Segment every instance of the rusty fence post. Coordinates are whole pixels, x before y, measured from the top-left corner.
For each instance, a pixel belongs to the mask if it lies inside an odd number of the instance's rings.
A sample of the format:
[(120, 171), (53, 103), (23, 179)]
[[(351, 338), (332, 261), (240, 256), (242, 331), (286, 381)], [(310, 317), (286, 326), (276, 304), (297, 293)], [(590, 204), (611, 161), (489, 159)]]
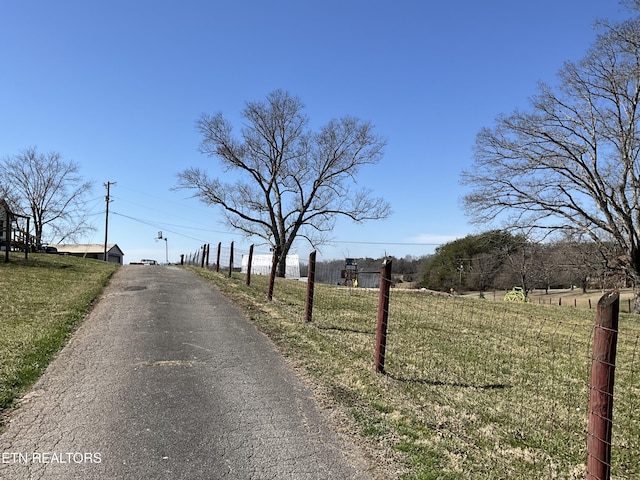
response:
[(232, 274), (234, 259), (234, 243), (232, 240), (230, 247), (229, 269), (228, 273), (228, 277), (231, 278)]
[(246, 278), (246, 286), (250, 286), (251, 272), (252, 266), (252, 262), (254, 246), (253, 243), (250, 247), (248, 257), (247, 269)]
[(594, 328), (593, 351), (590, 387), (587, 450), (587, 480), (610, 480), (611, 452), (614, 375), (618, 329), (619, 305), (619, 292), (613, 291), (602, 296), (597, 305), (596, 323)]
[(316, 252), (315, 250), (310, 253), (309, 257), (308, 268), (306, 301), (305, 310), (305, 322), (312, 322), (313, 309), (314, 291), (315, 276), (316, 258)]
[(216, 268), (216, 272), (219, 272), (220, 262), (221, 250), (222, 242), (219, 242), (218, 245), (217, 251)]
[(391, 271), (392, 261), (387, 259), (383, 263), (380, 275), (379, 298), (378, 306), (375, 353), (375, 371), (378, 373), (384, 373), (384, 369), (386, 350), (386, 343), (388, 319), (389, 307), (389, 301), (391, 282)]

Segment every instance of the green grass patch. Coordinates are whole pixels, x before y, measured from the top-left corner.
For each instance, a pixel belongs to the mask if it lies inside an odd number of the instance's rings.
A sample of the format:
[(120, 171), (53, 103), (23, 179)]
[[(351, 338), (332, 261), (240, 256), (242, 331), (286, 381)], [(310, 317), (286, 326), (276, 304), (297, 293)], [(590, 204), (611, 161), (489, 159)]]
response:
[(99, 294), (119, 265), (115, 264), (66, 256), (31, 254), (26, 261), (23, 254), (11, 254), (10, 263), (0, 263), (0, 413), (14, 404), (40, 376), (86, 314), (92, 302)]
[[(527, 304), (509, 304), (478, 299), (433, 295), (423, 292), (392, 290), (390, 303), (386, 376), (373, 373), (373, 362), (378, 291), (316, 284), (313, 323), (303, 323), (306, 283), (281, 279), (276, 280), (273, 303), (266, 300), (267, 277), (253, 275), (251, 288), (245, 285), (245, 276), (234, 273), (231, 277), (202, 269), (192, 269), (207, 278), (244, 309), (248, 316), (277, 343), (282, 353), (304, 368), (338, 408), (350, 415), (363, 441), (385, 458), (395, 458), (402, 462), (401, 479), (584, 479), (586, 459), (586, 436), (592, 339), (595, 311)], [(640, 479), (640, 322), (637, 316), (621, 314), (614, 406), (613, 479)]]

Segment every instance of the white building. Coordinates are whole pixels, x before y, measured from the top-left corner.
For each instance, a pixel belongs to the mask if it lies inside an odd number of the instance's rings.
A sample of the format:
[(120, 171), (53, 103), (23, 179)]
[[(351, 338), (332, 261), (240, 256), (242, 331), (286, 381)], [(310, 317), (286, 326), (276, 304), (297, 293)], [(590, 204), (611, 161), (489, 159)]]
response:
[[(270, 275), (273, 257), (272, 255), (264, 254), (254, 254), (252, 258), (251, 274), (264, 275)], [(300, 267), (299, 256), (296, 254), (286, 256), (286, 265), (285, 278), (300, 280)], [(241, 272), (246, 274), (248, 270), (248, 266), (249, 254), (242, 255), (242, 261)]]

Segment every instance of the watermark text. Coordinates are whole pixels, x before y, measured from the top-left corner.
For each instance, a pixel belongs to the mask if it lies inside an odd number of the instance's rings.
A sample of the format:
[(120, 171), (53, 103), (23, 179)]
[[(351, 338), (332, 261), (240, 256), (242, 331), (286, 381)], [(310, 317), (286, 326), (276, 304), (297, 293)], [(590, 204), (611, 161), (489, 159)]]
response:
[(102, 455), (98, 452), (6, 452), (0, 452), (0, 464), (98, 464), (102, 462)]

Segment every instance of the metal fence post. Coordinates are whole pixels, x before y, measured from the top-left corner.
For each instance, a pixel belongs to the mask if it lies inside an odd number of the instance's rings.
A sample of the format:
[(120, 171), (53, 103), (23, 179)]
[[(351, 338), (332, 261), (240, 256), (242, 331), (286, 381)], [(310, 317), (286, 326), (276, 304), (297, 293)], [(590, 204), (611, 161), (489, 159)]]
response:
[(376, 335), (375, 358), (375, 371), (378, 373), (384, 373), (384, 368), (386, 349), (386, 344), (389, 304), (389, 296), (391, 284), (391, 272), (392, 260), (385, 260), (381, 269), (380, 278), (378, 312)]
[(308, 268), (308, 273), (307, 290), (305, 312), (305, 322), (312, 322), (313, 306), (314, 288), (315, 278), (316, 256), (316, 251), (315, 250), (310, 253), (309, 257)]
[(587, 450), (587, 480), (609, 480), (611, 465), (611, 442), (612, 438), (614, 373), (615, 367), (618, 329), (619, 305), (619, 292), (615, 291), (607, 293), (600, 298), (597, 307), (596, 325), (594, 329), (593, 350), (590, 389)]

